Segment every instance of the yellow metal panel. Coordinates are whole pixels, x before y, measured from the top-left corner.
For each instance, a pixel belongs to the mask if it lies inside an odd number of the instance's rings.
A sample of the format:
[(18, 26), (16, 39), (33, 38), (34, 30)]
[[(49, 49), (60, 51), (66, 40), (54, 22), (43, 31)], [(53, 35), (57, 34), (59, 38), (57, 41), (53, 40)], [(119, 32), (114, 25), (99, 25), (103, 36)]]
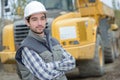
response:
[(15, 63), (15, 52), (6, 51), (2, 51), (1, 53), (0, 51), (0, 58), (2, 63)]
[[(55, 33), (59, 33), (55, 30), (57, 30), (58, 25), (56, 25), (56, 22), (59, 21), (66, 19), (75, 18), (80, 18), (81, 16), (81, 14), (77, 12), (72, 12), (65, 14), (56, 18), (55, 19), (52, 24), (52, 29), (51, 27), (52, 32), (52, 36), (55, 37), (57, 37), (57, 34)], [(62, 22), (61, 24), (63, 24)], [(63, 20), (63, 22), (64, 22), (64, 21)], [(53, 29), (53, 27), (54, 27), (54, 28)]]
[(80, 41), (84, 41), (87, 40), (86, 27), (85, 22), (83, 20), (82, 22), (78, 22), (77, 24), (79, 32)]
[(78, 9), (82, 16), (88, 16), (86, 17), (90, 16), (93, 17), (97, 19), (97, 17), (104, 16), (114, 17), (114, 13), (113, 9), (108, 6), (99, 0), (96, 0), (96, 2), (91, 3), (90, 4), (88, 0), (76, 0), (78, 1), (77, 6), (78, 4)]
[(11, 51), (15, 51), (15, 47), (14, 38), (14, 28), (13, 24), (9, 24), (11, 25), (8, 25), (4, 27), (2, 36), (3, 46), (6, 48), (4, 49), (9, 49)]
[(65, 48), (66, 50), (72, 54), (72, 56), (74, 56), (77, 60), (80, 59), (93, 59), (94, 55), (95, 47), (95, 43), (91, 43), (91, 44), (84, 45), (73, 47)]
[[(56, 38), (65, 49), (77, 59), (93, 59), (94, 55), (95, 44), (96, 38), (95, 39), (96, 35), (96, 23), (94, 19), (89, 17), (84, 18), (78, 17), (75, 16), (76, 12), (75, 14), (71, 13), (70, 14), (65, 16), (66, 15), (62, 16), (61, 16), (54, 20), (56, 21), (53, 21), (52, 28), (52, 36)], [(60, 30), (58, 29), (63, 28), (65, 27), (75, 27), (76, 31), (76, 33), (77, 37), (73, 39), (68, 39), (64, 40), (63, 38), (63, 41), (60, 37)], [(78, 44), (70, 44), (71, 41), (78, 41)], [(73, 33), (69, 34), (72, 35), (72, 34)]]

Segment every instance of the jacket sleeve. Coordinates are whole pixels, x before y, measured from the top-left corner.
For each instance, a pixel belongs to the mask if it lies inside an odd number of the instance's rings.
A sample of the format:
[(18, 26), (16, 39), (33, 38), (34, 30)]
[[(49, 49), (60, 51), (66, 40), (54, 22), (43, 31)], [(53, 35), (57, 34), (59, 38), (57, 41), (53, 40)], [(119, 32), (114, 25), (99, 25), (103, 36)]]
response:
[(62, 60), (58, 63), (59, 62), (55, 62), (56, 66), (56, 69), (62, 71), (66, 72), (67, 71), (72, 69), (76, 67), (76, 62), (74, 57), (62, 47), (58, 41), (54, 38), (53, 37), (54, 42), (55, 42), (61, 47), (59, 47), (61, 51), (62, 56)]
[(75, 62), (75, 58), (68, 52), (63, 48), (61, 46), (62, 56), (62, 60), (59, 64), (59, 67), (58, 65), (57, 70), (66, 71), (68, 71), (74, 68), (75, 68), (76, 64)]

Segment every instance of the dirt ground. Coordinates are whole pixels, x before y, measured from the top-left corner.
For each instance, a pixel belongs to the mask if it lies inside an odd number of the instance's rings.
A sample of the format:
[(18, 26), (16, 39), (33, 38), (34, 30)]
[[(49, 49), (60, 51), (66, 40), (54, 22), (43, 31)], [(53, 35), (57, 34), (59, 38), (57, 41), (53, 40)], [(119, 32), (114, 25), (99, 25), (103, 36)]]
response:
[[(69, 79), (72, 80), (120, 80), (120, 57), (118, 57), (115, 61), (114, 63), (106, 64), (105, 67), (105, 75), (101, 77), (95, 77), (83, 78), (79, 78)], [(0, 63), (0, 80), (20, 80), (17, 75), (16, 73), (6, 72), (3, 70), (3, 67)]]
[(12, 72), (5, 72), (3, 69), (3, 67), (1, 63), (0, 64), (0, 80), (20, 80), (15, 72), (14, 73)]
[(114, 63), (105, 64), (105, 74), (101, 77), (95, 77), (83, 78), (79, 78), (69, 79), (72, 80), (120, 80), (120, 55), (115, 61)]

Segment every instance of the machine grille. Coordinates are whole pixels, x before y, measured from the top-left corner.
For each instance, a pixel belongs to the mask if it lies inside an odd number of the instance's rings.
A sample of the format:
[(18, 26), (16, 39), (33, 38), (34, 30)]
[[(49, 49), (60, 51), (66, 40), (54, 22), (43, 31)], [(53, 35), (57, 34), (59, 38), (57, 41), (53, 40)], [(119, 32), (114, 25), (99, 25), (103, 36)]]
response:
[(16, 45), (20, 45), (21, 41), (28, 35), (29, 27), (28, 29), (27, 25), (23, 24), (25, 25), (16, 25), (14, 28), (14, 33), (15, 43)]

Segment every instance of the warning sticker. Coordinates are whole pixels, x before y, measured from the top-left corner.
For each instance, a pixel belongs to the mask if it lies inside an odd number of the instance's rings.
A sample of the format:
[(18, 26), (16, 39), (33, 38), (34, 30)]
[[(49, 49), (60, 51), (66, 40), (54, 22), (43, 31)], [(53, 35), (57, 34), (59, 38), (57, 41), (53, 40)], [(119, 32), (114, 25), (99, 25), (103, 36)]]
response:
[(60, 33), (60, 39), (63, 40), (69, 39), (73, 39), (77, 37), (76, 34), (76, 27), (74, 26), (69, 26), (65, 27), (62, 27), (59, 29)]

